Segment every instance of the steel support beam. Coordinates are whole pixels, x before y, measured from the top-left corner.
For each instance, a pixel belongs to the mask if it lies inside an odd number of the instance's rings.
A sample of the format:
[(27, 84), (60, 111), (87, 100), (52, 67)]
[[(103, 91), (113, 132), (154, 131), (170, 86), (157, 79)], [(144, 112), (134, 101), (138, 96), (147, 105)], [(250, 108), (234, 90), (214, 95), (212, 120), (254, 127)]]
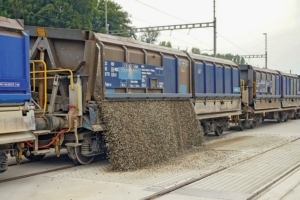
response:
[(151, 31), (163, 31), (178, 30), (185, 29), (204, 28), (211, 28), (215, 27), (215, 22), (207, 22), (203, 23), (196, 23), (188, 24), (170, 25), (161, 26), (147, 27), (137, 28), (133, 28), (130, 30), (113, 30), (109, 31), (110, 34), (115, 35), (123, 34), (128, 33), (146, 32)]
[(215, 0), (214, 1), (213, 5), (214, 15), (214, 23), (213, 21), (214, 25), (214, 57), (216, 57), (217, 51), (217, 43), (216, 45), (217, 41), (217, 27), (216, 12), (216, 4)]
[(261, 54), (263, 55), (241, 55), (242, 57), (247, 58), (264, 58), (267, 56), (265, 55)]

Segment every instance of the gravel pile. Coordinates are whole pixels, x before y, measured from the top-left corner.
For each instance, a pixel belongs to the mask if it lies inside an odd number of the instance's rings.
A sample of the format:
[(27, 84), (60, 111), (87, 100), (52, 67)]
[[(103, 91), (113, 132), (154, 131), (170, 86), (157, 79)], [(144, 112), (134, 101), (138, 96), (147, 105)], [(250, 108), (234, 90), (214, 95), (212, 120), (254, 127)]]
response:
[(183, 151), (192, 147), (201, 146), (203, 142), (203, 133), (198, 120), (196, 120), (193, 108), (189, 101), (161, 100), (141, 100), (139, 101), (109, 101), (101, 103), (102, 112), (102, 118), (107, 130), (104, 134), (105, 139), (107, 144), (109, 160), (111, 165), (112, 170), (133, 170), (165, 161), (180, 154)]

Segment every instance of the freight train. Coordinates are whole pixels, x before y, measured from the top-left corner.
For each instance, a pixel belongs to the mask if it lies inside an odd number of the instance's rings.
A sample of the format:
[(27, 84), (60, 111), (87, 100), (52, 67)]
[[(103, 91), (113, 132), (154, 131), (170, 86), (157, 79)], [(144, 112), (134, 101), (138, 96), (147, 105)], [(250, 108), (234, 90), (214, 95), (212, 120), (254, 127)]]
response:
[(135, 40), (87, 31), (44, 27), (24, 26), (22, 21), (0, 17), (0, 125), (0, 172), (4, 172), (7, 168), (7, 154), (15, 155), (17, 162), (24, 156), (31, 160), (41, 160), (53, 147), (59, 156), (61, 148), (66, 148), (69, 156), (76, 164), (87, 164), (93, 161), (94, 156), (104, 153), (106, 149), (102, 134), (105, 128), (99, 116), (102, 101), (126, 101), (146, 99), (162, 99), (189, 100), (193, 106), (197, 118), (201, 124), (205, 134), (212, 132), (219, 136), (234, 123), (242, 130), (248, 127), (253, 128), (265, 119), (275, 119), (279, 122), (299, 117), (300, 109), (299, 76), (269, 69), (263, 69), (247, 65), (239, 66), (231, 61), (199, 55), (190, 54), (179, 50), (145, 43)]

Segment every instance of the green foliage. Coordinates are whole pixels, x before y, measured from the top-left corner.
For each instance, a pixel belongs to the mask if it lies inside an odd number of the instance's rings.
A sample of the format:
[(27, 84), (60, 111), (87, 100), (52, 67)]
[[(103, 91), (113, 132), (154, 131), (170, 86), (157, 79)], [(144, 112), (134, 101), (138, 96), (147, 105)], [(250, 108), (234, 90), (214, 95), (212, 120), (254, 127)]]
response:
[(148, 29), (147, 32), (146, 32), (141, 36), (140, 40), (144, 42), (154, 44), (156, 41), (157, 43), (158, 36), (159, 38), (160, 32), (158, 31), (152, 31)]
[(11, 0), (0, 0), (0, 16), (4, 16), (10, 18), (12, 18), (13, 10), (11, 9), (7, 9), (10, 8), (12, 4), (11, 5)]
[[(111, 0), (107, 0), (107, 22), (109, 25), (109, 30), (128, 30), (132, 28), (128, 25), (131, 23), (130, 16), (127, 11), (123, 11), (123, 8), (118, 4)], [(94, 31), (104, 33), (106, 32), (105, 25), (105, 0), (99, 0), (94, 8), (94, 16), (92, 20), (92, 24), (93, 28)]]
[(158, 44), (161, 46), (168, 47), (172, 48), (172, 45), (170, 41), (166, 42), (167, 41), (163, 41)]
[[(28, 25), (52, 27), (81, 29), (88, 30), (93, 30), (96, 32), (100, 32), (105, 33), (105, 0), (29, 0), (0, 0), (0, 15), (11, 18), (17, 18), (24, 19), (25, 24)], [(111, 0), (108, 0), (107, 5), (109, 30), (125, 30), (130, 29), (129, 25), (131, 21), (127, 12), (123, 11), (120, 5)], [(122, 36), (130, 36), (133, 34), (126, 34)]]
[(193, 54), (201, 54), (200, 49), (195, 47), (193, 47), (191, 51)]
[(46, 26), (56, 27), (63, 28), (67, 28), (92, 29), (92, 20), (93, 14), (92, 10), (97, 0), (41, 0), (37, 1), (33, 0), (7, 0), (5, 6), (2, 10), (1, 15), (12, 18), (19, 18), (24, 19), (25, 25)]

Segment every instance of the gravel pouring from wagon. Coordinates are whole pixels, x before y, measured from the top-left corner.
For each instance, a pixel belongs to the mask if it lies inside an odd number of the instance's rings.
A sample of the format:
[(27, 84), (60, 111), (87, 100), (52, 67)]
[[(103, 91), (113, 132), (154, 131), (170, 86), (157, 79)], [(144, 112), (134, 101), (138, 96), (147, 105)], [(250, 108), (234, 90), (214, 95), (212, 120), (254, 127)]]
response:
[(201, 127), (197, 119), (196, 120), (194, 111), (190, 101), (162, 100), (142, 100), (138, 101), (112, 101), (102, 102), (102, 120), (106, 125), (107, 129), (104, 135), (106, 141), (108, 145), (108, 154), (112, 170), (131, 170), (140, 168), (165, 161), (179, 154), (183, 150), (189, 149), (194, 146), (200, 146), (203, 142), (203, 135)]

